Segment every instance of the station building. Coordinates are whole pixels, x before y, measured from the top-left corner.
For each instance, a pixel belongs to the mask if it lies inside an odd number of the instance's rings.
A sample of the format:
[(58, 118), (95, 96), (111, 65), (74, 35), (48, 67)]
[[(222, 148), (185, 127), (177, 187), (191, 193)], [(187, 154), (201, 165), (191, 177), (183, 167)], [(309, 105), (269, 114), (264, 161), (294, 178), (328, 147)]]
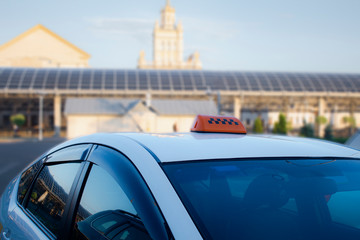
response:
[(38, 24), (10, 41), (0, 46), (0, 66), (13, 67), (32, 67), (36, 68), (51, 67), (89, 67), (88, 62), (90, 55), (42, 25)]
[[(40, 108), (43, 115), (43, 124), (46, 136), (59, 135), (73, 137), (99, 131), (149, 131), (153, 132), (176, 131), (189, 131), (191, 120), (196, 113), (232, 115), (240, 119), (250, 131), (257, 116), (261, 118), (265, 131), (271, 132), (280, 113), (284, 113), (293, 130), (297, 132), (304, 122), (315, 124), (317, 117), (324, 117), (334, 130), (339, 132), (350, 127), (348, 122), (344, 119), (355, 118), (356, 126), (360, 127), (360, 74), (312, 73), (237, 71), (213, 71), (201, 70), (201, 63), (197, 52), (187, 61), (183, 61), (183, 29), (181, 23), (175, 24), (175, 11), (168, 1), (161, 13), (161, 23), (155, 24), (153, 44), (153, 61), (147, 63), (144, 53), (140, 54), (138, 69), (103, 69), (87, 68), (90, 55), (43, 26), (39, 24), (0, 47), (0, 135), (12, 135), (11, 114), (22, 113), (27, 117), (22, 135), (36, 136), (39, 125)], [(325, 125), (319, 125), (316, 130), (319, 137), (323, 134)]]
[(11, 114), (18, 113), (23, 113), (27, 119), (26, 127), (31, 130), (38, 125), (39, 107), (39, 99), (44, 98), (44, 127), (50, 131), (59, 134), (60, 129), (66, 129), (66, 119), (64, 113), (66, 99), (76, 98), (136, 99), (145, 102), (150, 98), (153, 103), (157, 100), (181, 100), (214, 101), (220, 114), (230, 114), (241, 119), (249, 130), (257, 116), (262, 118), (265, 129), (271, 131), (280, 112), (284, 113), (294, 129), (298, 129), (303, 125), (303, 121), (313, 124), (318, 116), (324, 116), (332, 124), (334, 129), (342, 129), (348, 127), (343, 117), (354, 117), (358, 127), (360, 123), (360, 74), (259, 72), (186, 70), (131, 70), (76, 68), (9, 68), (1, 67), (0, 72), (0, 125), (3, 130), (11, 128), (9, 119)]

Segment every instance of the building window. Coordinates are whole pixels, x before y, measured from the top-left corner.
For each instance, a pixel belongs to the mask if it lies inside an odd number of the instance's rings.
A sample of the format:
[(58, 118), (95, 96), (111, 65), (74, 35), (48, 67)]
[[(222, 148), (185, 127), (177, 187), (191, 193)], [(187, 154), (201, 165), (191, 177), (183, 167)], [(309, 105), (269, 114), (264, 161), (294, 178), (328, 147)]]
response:
[(11, 126), (10, 117), (9, 115), (4, 115), (3, 118), (3, 125), (6, 126)]

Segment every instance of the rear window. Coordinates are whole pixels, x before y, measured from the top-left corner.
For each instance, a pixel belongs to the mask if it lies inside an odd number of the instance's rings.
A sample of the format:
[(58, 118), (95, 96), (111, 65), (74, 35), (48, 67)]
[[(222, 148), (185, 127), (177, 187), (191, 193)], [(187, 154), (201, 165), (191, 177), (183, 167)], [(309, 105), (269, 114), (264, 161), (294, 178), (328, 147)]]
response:
[(22, 202), (36, 175), (42, 165), (43, 160), (44, 159), (40, 160), (35, 163), (23, 172), (21, 176), (18, 188), (18, 194), (17, 199), (19, 203), (23, 203)]
[(264, 160), (199, 161), (163, 164), (164, 169), (198, 228), (205, 238), (216, 239), (337, 239), (360, 239), (360, 160), (330, 159), (290, 159)]
[(80, 163), (65, 163), (56, 165), (44, 166), (34, 184), (27, 206), (27, 210), (35, 217), (56, 236), (60, 235), (61, 231), (61, 226), (66, 206), (68, 202), (70, 191), (74, 181), (75, 177), (78, 172), (80, 167)]

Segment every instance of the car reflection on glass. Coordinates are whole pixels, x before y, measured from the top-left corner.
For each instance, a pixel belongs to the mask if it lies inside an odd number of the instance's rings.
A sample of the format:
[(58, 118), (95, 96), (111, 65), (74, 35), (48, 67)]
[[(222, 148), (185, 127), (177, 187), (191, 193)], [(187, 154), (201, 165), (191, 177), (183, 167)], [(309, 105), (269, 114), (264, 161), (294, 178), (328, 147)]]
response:
[(92, 239), (109, 239), (113, 240), (118, 239), (150, 239), (146, 233), (146, 231), (143, 225), (138, 216), (119, 210), (111, 211), (113, 210), (107, 210), (109, 211), (100, 212), (93, 215), (80, 221), (76, 224), (76, 233), (75, 238), (83, 240)]

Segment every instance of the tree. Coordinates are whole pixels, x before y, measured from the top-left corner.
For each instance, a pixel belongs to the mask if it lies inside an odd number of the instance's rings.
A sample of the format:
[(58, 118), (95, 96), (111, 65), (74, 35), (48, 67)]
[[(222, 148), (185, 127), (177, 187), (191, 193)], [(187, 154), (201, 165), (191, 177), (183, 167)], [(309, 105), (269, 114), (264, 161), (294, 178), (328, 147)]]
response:
[(25, 120), (25, 116), (22, 114), (15, 114), (10, 117), (10, 120), (13, 126), (14, 133), (14, 137), (15, 137), (19, 136), (17, 134), (18, 128), (22, 126), (23, 124), (24, 126)]
[(37, 192), (32, 192), (31, 197), (31, 198), (34, 202), (37, 198)]
[(254, 133), (263, 133), (263, 129), (262, 122), (260, 117), (257, 117), (255, 120), (253, 130)]
[(352, 115), (350, 116), (346, 116), (343, 118), (343, 122), (349, 126), (350, 134), (350, 135), (354, 134), (354, 130), (356, 127), (356, 120)]
[(325, 131), (324, 137), (325, 139), (330, 141), (333, 140), (333, 132), (332, 125), (330, 124), (326, 126)]
[(327, 118), (324, 116), (317, 116), (316, 118), (316, 122), (318, 125), (322, 125), (327, 123)]
[(22, 127), (20, 126), (24, 125), (25, 121), (25, 116), (22, 114), (14, 114), (16, 115), (12, 115), (10, 118), (10, 120), (13, 125), (17, 125), (18, 127)]
[(315, 120), (317, 128), (317, 135), (318, 137), (322, 137), (323, 135), (322, 136), (323, 130), (322, 125), (325, 125), (327, 122), (327, 118), (324, 116), (318, 115), (320, 116), (317, 116)]
[(300, 136), (309, 137), (314, 137), (314, 128), (312, 124), (308, 123), (307, 124), (304, 120), (304, 124), (300, 129)]
[(278, 123), (277, 121), (274, 126), (273, 133), (280, 134), (285, 134), (286, 136), (287, 132), (287, 124), (285, 115), (282, 112), (281, 114), (280, 112), (279, 117)]

